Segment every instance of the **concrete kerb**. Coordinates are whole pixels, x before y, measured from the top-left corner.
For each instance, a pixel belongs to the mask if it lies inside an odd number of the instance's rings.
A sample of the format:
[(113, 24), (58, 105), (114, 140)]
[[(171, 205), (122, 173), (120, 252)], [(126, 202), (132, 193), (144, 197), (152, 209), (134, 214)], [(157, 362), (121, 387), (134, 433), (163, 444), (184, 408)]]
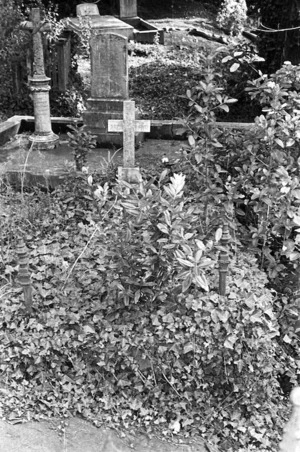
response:
[[(182, 140), (186, 139), (186, 134), (183, 129), (183, 122), (179, 120), (175, 121), (169, 120), (151, 120), (151, 127), (150, 132), (145, 134), (145, 138), (155, 139)], [(28, 131), (32, 131), (34, 126), (34, 116), (22, 116), (17, 115), (12, 117), (0, 124), (0, 145), (4, 144), (15, 136), (16, 134)], [(81, 118), (61, 117), (52, 117), (51, 120), (54, 133), (64, 132), (69, 124), (76, 124), (80, 125), (84, 123)], [(220, 123), (217, 123), (220, 128), (241, 129), (250, 129), (254, 124), (250, 123), (218, 122)]]

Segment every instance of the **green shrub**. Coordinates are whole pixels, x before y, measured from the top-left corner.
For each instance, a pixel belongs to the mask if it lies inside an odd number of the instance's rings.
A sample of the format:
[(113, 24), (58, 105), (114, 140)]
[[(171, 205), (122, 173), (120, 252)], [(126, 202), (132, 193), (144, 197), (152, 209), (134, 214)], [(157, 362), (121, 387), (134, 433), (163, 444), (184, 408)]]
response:
[[(25, 232), (36, 239), (30, 243), (30, 266), (35, 291), (33, 312), (28, 318), (22, 308), (21, 293), (17, 290), (1, 298), (0, 365), (0, 378), (6, 387), (0, 405), (7, 416), (34, 418), (53, 415), (80, 414), (98, 424), (104, 421), (127, 427), (141, 425), (150, 431), (156, 424), (165, 434), (179, 432), (199, 432), (207, 438), (219, 431), (219, 439), (239, 442), (244, 448), (251, 444), (267, 447), (270, 437), (261, 435), (261, 423), (273, 431), (272, 411), (280, 402), (276, 377), (284, 357), (276, 341), (278, 326), (272, 309), (273, 297), (266, 287), (266, 278), (250, 255), (241, 254), (238, 259), (231, 257), (227, 297), (220, 297), (216, 290), (218, 279), (216, 269), (219, 233), (204, 240), (199, 223), (198, 206), (183, 194), (185, 178), (176, 174), (168, 185), (163, 185), (164, 173), (157, 187), (147, 183), (139, 193), (124, 183), (110, 190), (107, 184), (98, 186), (90, 175), (85, 185), (82, 177), (82, 202), (80, 206), (77, 192), (72, 195), (57, 191), (48, 208), (49, 215), (35, 232)], [(87, 214), (76, 221), (76, 216), (80, 209)], [(245, 429), (251, 433), (245, 438)]]
[(241, 34), (244, 28), (245, 23), (247, 19), (247, 6), (245, 0), (225, 0), (222, 4), (221, 8), (216, 19), (219, 26), (227, 30), (231, 35), (235, 36)]

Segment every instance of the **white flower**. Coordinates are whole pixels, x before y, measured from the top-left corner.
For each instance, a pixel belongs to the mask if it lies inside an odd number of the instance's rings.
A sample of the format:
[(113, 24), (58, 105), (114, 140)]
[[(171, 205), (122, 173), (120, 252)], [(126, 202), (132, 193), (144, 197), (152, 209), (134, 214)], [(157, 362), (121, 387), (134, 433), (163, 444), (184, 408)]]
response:
[(103, 192), (103, 188), (102, 187), (98, 185), (97, 189), (94, 191), (94, 195), (96, 199), (101, 199), (102, 197)]
[(89, 185), (92, 186), (93, 182), (93, 178), (90, 174), (90, 177), (89, 175), (87, 180)]
[(267, 83), (267, 87), (273, 89), (275, 86), (276, 85), (274, 81), (268, 81)]

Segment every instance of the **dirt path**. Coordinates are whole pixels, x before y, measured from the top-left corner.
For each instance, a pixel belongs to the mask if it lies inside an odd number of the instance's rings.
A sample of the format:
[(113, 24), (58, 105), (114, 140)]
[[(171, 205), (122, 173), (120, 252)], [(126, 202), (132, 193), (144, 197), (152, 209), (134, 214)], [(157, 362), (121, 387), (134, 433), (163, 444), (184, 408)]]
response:
[[(205, 452), (207, 451), (202, 440), (198, 438), (198, 441), (193, 440), (192, 444), (182, 439), (181, 443), (175, 439), (171, 442), (162, 441), (158, 439), (148, 437), (144, 435), (122, 434), (122, 440), (114, 430), (103, 428), (97, 428), (87, 422), (77, 418), (71, 418), (67, 423), (68, 425), (62, 429), (58, 421), (31, 422), (13, 425), (0, 420), (0, 452), (133, 452)], [(214, 448), (210, 450), (214, 452)]]

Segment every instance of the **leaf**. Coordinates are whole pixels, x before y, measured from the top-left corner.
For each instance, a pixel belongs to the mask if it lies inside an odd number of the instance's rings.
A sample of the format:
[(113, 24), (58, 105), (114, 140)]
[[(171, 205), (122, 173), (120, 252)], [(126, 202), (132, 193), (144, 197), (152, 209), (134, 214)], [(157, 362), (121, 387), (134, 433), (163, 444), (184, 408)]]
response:
[(299, 226), (300, 226), (300, 216), (296, 215), (293, 216), (293, 221), (294, 225)]
[(191, 343), (189, 343), (185, 345), (183, 351), (184, 354), (186, 354), (192, 351), (194, 351), (194, 345)]
[(180, 259), (182, 258), (177, 257), (178, 262), (182, 265), (189, 268), (193, 268), (194, 267), (194, 263), (191, 262), (185, 259)]
[(223, 323), (227, 323), (229, 318), (229, 312), (227, 311), (219, 311), (218, 309), (217, 314), (219, 318)]
[(220, 61), (223, 63), (225, 63), (232, 60), (232, 56), (229, 55), (225, 57)]
[(180, 432), (181, 428), (180, 420), (179, 419), (175, 419), (177, 420), (173, 421), (169, 424), (169, 428), (172, 430), (173, 434), (178, 434)]
[(198, 264), (203, 254), (203, 251), (201, 250), (197, 250), (195, 257), (196, 264), (197, 262)]
[(222, 229), (221, 227), (217, 229), (215, 235), (215, 241), (218, 242), (219, 242), (222, 236)]
[(83, 329), (86, 334), (94, 334), (96, 333), (94, 329), (94, 328), (89, 325), (85, 325), (84, 324)]
[(158, 223), (157, 225), (158, 229), (162, 231), (163, 233), (168, 234), (169, 234), (169, 233), (168, 229), (166, 225), (161, 223)]
[(295, 144), (295, 140), (291, 138), (289, 138), (286, 143), (286, 147), (290, 147), (294, 145)]
[(209, 290), (209, 288), (208, 283), (206, 278), (203, 274), (199, 274), (194, 277), (194, 278), (197, 285), (203, 289), (208, 292)]
[(196, 104), (195, 103), (194, 107), (199, 113), (203, 113), (204, 110), (200, 105)]
[(192, 283), (192, 276), (189, 274), (187, 278), (183, 281), (182, 286), (182, 291), (185, 292), (188, 290)]
[(170, 313), (166, 314), (168, 315), (163, 316), (162, 320), (167, 323), (174, 323), (174, 318), (172, 314)]
[(240, 66), (240, 63), (234, 63), (230, 68), (230, 72), (232, 73), (236, 71), (237, 71)]
[(277, 139), (276, 137), (274, 141), (282, 148), (284, 148), (284, 144), (282, 140), (278, 138)]
[(233, 349), (234, 347), (235, 342), (237, 341), (237, 337), (233, 335), (231, 335), (227, 337), (224, 343), (224, 345), (226, 348)]
[(191, 147), (195, 147), (196, 142), (195, 141), (194, 137), (191, 135), (189, 135), (188, 138), (188, 142)]
[(282, 340), (286, 343), (290, 344), (291, 342), (292, 344), (292, 339), (286, 334), (283, 338)]
[(229, 111), (229, 109), (228, 105), (224, 104), (222, 105), (221, 105), (218, 107), (228, 113)]

